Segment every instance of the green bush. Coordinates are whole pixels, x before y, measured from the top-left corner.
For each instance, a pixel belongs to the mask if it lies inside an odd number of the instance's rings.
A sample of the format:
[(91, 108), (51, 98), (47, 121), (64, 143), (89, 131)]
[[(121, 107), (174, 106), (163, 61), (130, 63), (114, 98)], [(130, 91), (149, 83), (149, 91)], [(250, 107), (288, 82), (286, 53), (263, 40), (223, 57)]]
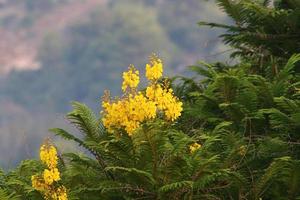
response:
[[(267, 31), (264, 24), (256, 24), (243, 16), (239, 9), (251, 14), (251, 19), (264, 19), (273, 23), (273, 17), (287, 16), (300, 8), (298, 1), (276, 1), (273, 9), (267, 2), (245, 1), (240, 2), (219, 0), (219, 5), (237, 22), (242, 19), (243, 25), (237, 23), (240, 32), (236, 33), (237, 27), (221, 25), (234, 32), (224, 37), (225, 41), (230, 41), (234, 48), (238, 43), (252, 49), (251, 55), (239, 47), (233, 55), (239, 55), (240, 62), (232, 66), (220, 63), (209, 64), (201, 62), (190, 68), (198, 75), (194, 78), (178, 77), (171, 83), (174, 93), (183, 103), (182, 117), (172, 122), (164, 119), (164, 113), (159, 111), (156, 117), (141, 121), (132, 134), (128, 135), (123, 127), (106, 128), (102, 119), (107, 113), (102, 113), (98, 116), (87, 106), (78, 102), (73, 102), (73, 110), (65, 116), (78, 130), (72, 133), (59, 128), (51, 129), (52, 133), (74, 142), (84, 150), (81, 154), (67, 153), (62, 155), (58, 166), (61, 173), (61, 182), (68, 190), (68, 199), (114, 199), (204, 199), (215, 200), (224, 199), (249, 200), (276, 199), (300, 199), (300, 170), (299, 149), (300, 110), (299, 87), (300, 77), (297, 67), (300, 60), (300, 56), (293, 46), (282, 46), (287, 49), (287, 55), (278, 56), (277, 45), (266, 42), (250, 42), (243, 31), (255, 25), (258, 30)], [(42, 171), (45, 167), (38, 160), (25, 161), (16, 169), (8, 173), (0, 172), (0, 199), (27, 199), (40, 200), (44, 197), (31, 187), (31, 176)], [(134, 90), (122, 97), (126, 101), (138, 93)], [(155, 84), (164, 84), (166, 79), (155, 80)], [(262, 54), (256, 48), (266, 48), (266, 54)], [(297, 12), (293, 19), (297, 22)], [(275, 31), (274, 35), (283, 33)], [(234, 42), (237, 37), (240, 43)], [(267, 62), (260, 62), (259, 58)], [(280, 24), (282, 20), (276, 20)], [(144, 94), (145, 90), (139, 91)]]

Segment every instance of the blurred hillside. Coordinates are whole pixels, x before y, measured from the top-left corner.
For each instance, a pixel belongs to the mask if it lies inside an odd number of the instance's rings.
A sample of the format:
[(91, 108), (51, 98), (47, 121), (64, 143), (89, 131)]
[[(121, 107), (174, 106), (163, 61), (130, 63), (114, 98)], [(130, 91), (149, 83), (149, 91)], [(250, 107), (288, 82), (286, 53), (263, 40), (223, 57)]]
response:
[(6, 167), (12, 166), (21, 159), (35, 155), (32, 149), (36, 150), (41, 140), (47, 136), (47, 129), (58, 125), (57, 120), (70, 108), (68, 103), (72, 100), (84, 102), (95, 109), (100, 110), (97, 100), (101, 97), (104, 89), (109, 89), (115, 94), (119, 93), (118, 85), (120, 74), (132, 61), (138, 68), (143, 68), (145, 59), (153, 52), (157, 53), (166, 61), (167, 75), (186, 73), (186, 66), (193, 64), (198, 60), (222, 60), (226, 55), (226, 48), (217, 37), (221, 33), (206, 29), (200, 29), (197, 25), (197, 21), (214, 21), (223, 22), (227, 20), (222, 12), (217, 9), (213, 2), (197, 0), (142, 0), (138, 1), (130, 0), (7, 0), (0, 0), (0, 83), (0, 166)]

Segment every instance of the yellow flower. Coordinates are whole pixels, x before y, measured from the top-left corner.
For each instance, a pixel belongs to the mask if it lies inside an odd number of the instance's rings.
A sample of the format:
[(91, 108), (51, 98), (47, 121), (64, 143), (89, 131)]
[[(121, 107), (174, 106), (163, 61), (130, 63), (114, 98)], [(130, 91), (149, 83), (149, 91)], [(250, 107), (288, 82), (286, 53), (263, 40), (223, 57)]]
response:
[(45, 199), (48, 200), (65, 200), (69, 199), (67, 197), (67, 192), (65, 187), (63, 186), (61, 186), (56, 189), (52, 189), (52, 191), (45, 194)]
[(155, 118), (156, 114), (156, 107), (154, 102), (148, 100), (143, 94), (139, 92), (135, 95), (129, 95), (129, 97), (111, 103), (107, 102), (102, 102), (104, 110), (104, 116), (102, 119), (104, 126), (108, 128), (111, 132), (116, 128), (124, 128), (126, 132), (130, 135), (139, 127), (141, 123), (148, 119)]
[(37, 175), (33, 175), (31, 178), (32, 183), (32, 187), (36, 189), (36, 190), (43, 191), (47, 190), (49, 188), (47, 184), (44, 183), (42, 179), (38, 176)]
[(138, 85), (140, 80), (139, 75), (139, 71), (135, 69), (133, 65), (131, 66), (130, 66), (128, 71), (127, 72), (123, 72), (123, 78), (122, 89), (124, 93), (128, 88), (134, 89), (137, 88)]
[(158, 112), (162, 113), (167, 120), (174, 121), (181, 115), (182, 109), (182, 103), (174, 95), (172, 89), (163, 88), (157, 81), (162, 75), (163, 69), (162, 61), (157, 56), (152, 56), (149, 64), (146, 65), (146, 76), (151, 82), (150, 86), (147, 87), (145, 93), (139, 92), (135, 90), (139, 82), (139, 73), (133, 66), (129, 67), (129, 71), (123, 73), (123, 80), (122, 89), (125, 94), (122, 98), (114, 101), (110, 100), (108, 91), (105, 93), (102, 103), (103, 110), (101, 113), (103, 116), (102, 121), (104, 126), (111, 132), (122, 129), (130, 136), (147, 120), (154, 119), (157, 115)]
[(68, 199), (67, 196), (67, 192), (65, 187), (63, 186), (62, 186), (58, 188), (56, 192), (57, 196), (57, 200), (67, 200)]
[(239, 155), (244, 156), (247, 152), (247, 147), (244, 145), (243, 145), (239, 147), (238, 152)]
[(51, 170), (51, 168), (55, 168), (57, 165), (58, 160), (56, 148), (54, 146), (50, 145), (45, 145), (45, 144), (41, 146), (40, 151), (40, 157), (41, 161), (43, 161)]
[(146, 75), (147, 79), (151, 81), (155, 81), (159, 79), (162, 75), (163, 71), (163, 65), (161, 60), (155, 56), (152, 56), (150, 60), (150, 64), (146, 64)]
[(42, 162), (46, 164), (47, 168), (45, 169), (44, 170), (42, 176), (38, 175), (34, 175), (31, 177), (32, 185), (33, 188), (39, 191), (44, 195), (44, 199), (47, 200), (67, 200), (67, 196), (66, 189), (64, 186), (57, 186), (56, 182), (60, 180), (60, 173), (57, 167), (57, 162), (58, 160), (56, 148), (52, 145), (47, 142), (47, 143), (41, 146), (40, 151), (40, 158)]
[(189, 148), (191, 153), (192, 153), (199, 149), (200, 147), (201, 149), (201, 144), (200, 144), (196, 142), (192, 144), (189, 146)]
[(49, 169), (51, 170), (46, 169), (44, 170), (43, 177), (46, 184), (51, 185), (52, 185), (52, 183), (57, 181), (60, 180), (60, 174), (57, 168), (53, 168), (55, 169)]
[(146, 96), (157, 105), (157, 108), (162, 111), (163, 111), (167, 119), (173, 121), (177, 119), (180, 116), (183, 109), (182, 106), (183, 105), (173, 94), (173, 93), (172, 89), (163, 89), (160, 85), (156, 84), (149, 86), (146, 89)]

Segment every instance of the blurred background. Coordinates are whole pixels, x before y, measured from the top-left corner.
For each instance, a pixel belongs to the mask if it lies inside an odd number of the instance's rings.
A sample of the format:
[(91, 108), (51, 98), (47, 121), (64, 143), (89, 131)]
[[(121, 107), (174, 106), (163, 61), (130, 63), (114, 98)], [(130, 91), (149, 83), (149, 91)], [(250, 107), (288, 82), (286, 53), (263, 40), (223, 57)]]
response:
[[(103, 94), (103, 89), (110, 89), (115, 96), (120, 93), (121, 74), (132, 62), (138, 69), (143, 69), (151, 52), (157, 53), (165, 62), (166, 75), (171, 76), (175, 74), (186, 75), (187, 70), (186, 66), (194, 64), (197, 60), (212, 61), (226, 61), (228, 47), (224, 46), (218, 37), (221, 31), (198, 27), (197, 22), (202, 21), (210, 21), (226, 23), (228, 20), (212, 1), (196, 0), (0, 0), (0, 137), (0, 167), (7, 169), (16, 165), (20, 160), (36, 156), (39, 146), (44, 139), (50, 136), (48, 129), (52, 127), (64, 127), (68, 126), (63, 116), (70, 109), (70, 101), (74, 100), (83, 102), (93, 108), (96, 113), (100, 112), (100, 98)], [(61, 141), (57, 143), (62, 150), (73, 147)]]

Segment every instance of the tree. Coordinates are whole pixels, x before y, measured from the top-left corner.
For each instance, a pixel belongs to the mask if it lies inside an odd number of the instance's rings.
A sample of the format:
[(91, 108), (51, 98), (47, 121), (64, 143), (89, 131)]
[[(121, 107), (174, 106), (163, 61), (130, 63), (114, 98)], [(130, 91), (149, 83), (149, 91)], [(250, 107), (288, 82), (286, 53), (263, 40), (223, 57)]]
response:
[[(228, 44), (234, 48), (233, 51), (232, 56), (241, 58), (252, 62), (253, 66), (252, 66), (256, 73), (263, 73), (265, 77), (269, 73), (275, 74), (278, 72), (277, 65), (285, 62), (295, 53), (299, 53), (300, 35), (300, 27), (299, 23), (300, 19), (299, 4), (298, 0), (286, 1), (274, 1), (274, 5), (270, 4), (269, 1), (249, 1), (251, 0), (240, 1), (218, 0), (217, 2), (220, 8), (226, 12), (230, 16), (233, 21), (233, 23), (229, 25), (224, 24), (201, 22), (198, 24), (207, 26), (221, 28), (225, 29), (228, 32), (220, 36), (226, 44)], [(272, 68), (265, 66), (272, 65)]]

